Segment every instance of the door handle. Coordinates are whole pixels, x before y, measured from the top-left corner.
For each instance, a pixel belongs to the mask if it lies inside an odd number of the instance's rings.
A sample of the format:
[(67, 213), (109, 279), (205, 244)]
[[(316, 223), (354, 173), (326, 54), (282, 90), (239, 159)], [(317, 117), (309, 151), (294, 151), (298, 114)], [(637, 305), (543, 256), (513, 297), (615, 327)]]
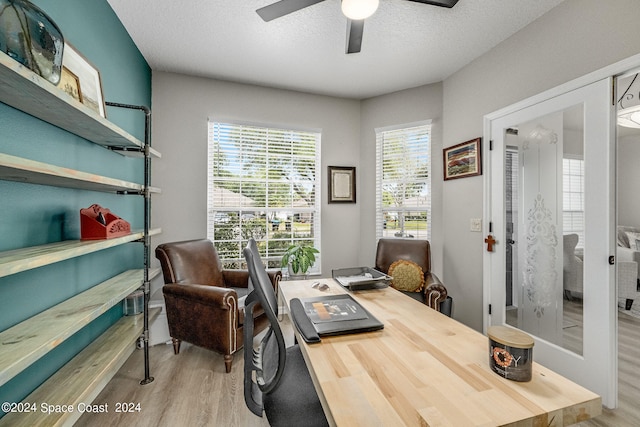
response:
[(609, 265), (614, 265), (615, 263), (615, 256), (611, 255), (613, 256), (609, 256), (608, 261)]

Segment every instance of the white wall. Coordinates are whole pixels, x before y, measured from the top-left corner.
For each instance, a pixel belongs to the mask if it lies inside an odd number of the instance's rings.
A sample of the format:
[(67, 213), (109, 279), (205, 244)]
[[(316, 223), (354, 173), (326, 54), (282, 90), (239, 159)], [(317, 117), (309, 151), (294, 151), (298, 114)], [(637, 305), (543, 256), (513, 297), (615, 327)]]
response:
[[(321, 129), (322, 133), (322, 213), (322, 270), (324, 276), (330, 276), (333, 268), (373, 265), (375, 253), (375, 128), (432, 119), (434, 176), (441, 176), (442, 83), (428, 85), (369, 99), (363, 102), (227, 82), (163, 72), (153, 72), (153, 147), (162, 152), (162, 158), (153, 162), (153, 185), (162, 188), (162, 194), (153, 200), (153, 225), (162, 227), (164, 233), (154, 239), (153, 246), (163, 242), (206, 237), (207, 118), (245, 121), (287, 127)], [(327, 171), (328, 166), (356, 166), (357, 204), (327, 204)], [(433, 217), (434, 271), (442, 271), (438, 247), (442, 239), (440, 209)], [(441, 184), (434, 178), (434, 205), (439, 207)]]
[(430, 242), (432, 247), (432, 271), (440, 276), (442, 272), (442, 212), (440, 208), (442, 201), (442, 83), (437, 83), (418, 87), (368, 99), (362, 102), (362, 111), (360, 151), (362, 197), (360, 206), (361, 214), (361, 248), (360, 265), (372, 266), (374, 262), (377, 242), (375, 232), (376, 140), (375, 129), (378, 128), (432, 119), (432, 146), (431, 155), (432, 171), (432, 233)]
[[(321, 211), (322, 229), (321, 250), (323, 275), (330, 276), (332, 268), (357, 265), (360, 246), (360, 229), (357, 225), (359, 221), (361, 196), (358, 194), (358, 204), (328, 204), (326, 194), (327, 182), (326, 173), (328, 165), (355, 166), (359, 173), (360, 102), (356, 101), (219, 81), (163, 72), (153, 72), (152, 85), (153, 120), (152, 125), (152, 146), (162, 153), (162, 158), (152, 163), (152, 185), (162, 188), (162, 195), (154, 196), (152, 208), (152, 225), (163, 229), (163, 233), (152, 241), (152, 248), (163, 242), (201, 238), (206, 238), (207, 191), (207, 118), (246, 121), (269, 125), (322, 130), (321, 150), (322, 200)], [(154, 299), (162, 299), (157, 291), (163, 280), (157, 279), (154, 283)]]
[[(444, 82), (443, 111), (444, 125), (443, 146), (447, 147), (483, 135), (483, 116), (521, 100), (631, 56), (639, 53), (640, 26), (637, 22), (640, 12), (640, 0), (619, 0), (612, 2), (597, 0), (567, 0), (516, 34), (448, 78)], [(450, 181), (443, 184), (444, 258), (443, 280), (454, 299), (454, 317), (477, 330), (482, 330), (482, 271), (483, 239), (486, 234), (469, 232), (469, 217), (482, 217), (483, 197), (482, 176)]]
[(483, 177), (474, 177), (442, 182), (442, 149), (482, 135), (484, 115), (638, 53), (640, 0), (616, 0), (615, 4), (599, 0), (566, 0), (557, 7), (439, 84), (424, 86), (362, 101), (340, 99), (158, 72), (153, 72), (153, 146), (163, 153), (163, 158), (153, 164), (153, 184), (163, 188), (163, 194), (153, 200), (153, 224), (165, 230), (153, 243), (206, 236), (206, 123), (209, 116), (271, 124), (322, 129), (322, 190), (326, 189), (326, 166), (337, 165), (357, 167), (358, 204), (327, 205), (325, 193), (322, 202), (322, 267), (324, 275), (330, 275), (332, 268), (372, 264), (375, 252), (375, 145), (374, 128), (432, 118), (434, 122), (433, 175), (434, 199), (433, 256), (434, 270), (445, 283), (454, 300), (454, 317), (477, 330), (482, 329), (482, 257), (484, 233), (469, 232), (469, 219), (483, 217)]

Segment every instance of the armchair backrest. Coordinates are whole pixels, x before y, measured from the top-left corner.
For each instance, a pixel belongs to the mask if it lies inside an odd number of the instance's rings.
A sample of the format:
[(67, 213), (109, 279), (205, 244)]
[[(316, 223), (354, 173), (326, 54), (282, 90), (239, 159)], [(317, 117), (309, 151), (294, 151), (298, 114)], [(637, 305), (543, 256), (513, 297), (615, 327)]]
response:
[(572, 233), (571, 234), (563, 235), (563, 262), (565, 266), (575, 264), (575, 249), (579, 240), (578, 234)]
[[(247, 296), (245, 303), (245, 323), (243, 331), (244, 347), (244, 395), (247, 406), (255, 414), (261, 416), (263, 411), (262, 394), (272, 392), (278, 385), (285, 367), (286, 357), (286, 346), (283, 335), (278, 322), (276, 312), (273, 307), (277, 307), (277, 299), (273, 288), (259, 255), (255, 241), (251, 240), (243, 252), (246, 260), (253, 289)], [(254, 323), (253, 311), (258, 304), (262, 307), (269, 321), (269, 325), (258, 347), (254, 349), (253, 335)]]
[(155, 253), (161, 264), (164, 278), (166, 284), (172, 283), (181, 284), (195, 284), (215, 286), (224, 286), (224, 281), (222, 273), (222, 264), (213, 243), (210, 240), (204, 239), (192, 240), (160, 244), (156, 249)]
[(424, 273), (430, 272), (430, 245), (428, 240), (381, 238), (378, 242), (375, 264), (375, 268), (380, 271), (387, 273), (391, 264), (396, 261), (401, 260), (405, 260), (412, 261), (421, 267)]

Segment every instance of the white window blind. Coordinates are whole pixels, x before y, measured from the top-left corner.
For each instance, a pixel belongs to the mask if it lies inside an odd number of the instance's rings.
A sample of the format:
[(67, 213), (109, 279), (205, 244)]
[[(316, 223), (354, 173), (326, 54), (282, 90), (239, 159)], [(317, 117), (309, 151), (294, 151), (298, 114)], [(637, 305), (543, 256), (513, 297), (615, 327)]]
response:
[(425, 239), (430, 239), (431, 210), (430, 173), (430, 136), (431, 126), (429, 122), (423, 124), (388, 130), (376, 130), (377, 148), (376, 152), (377, 170), (376, 231), (377, 237), (399, 237)]
[(576, 233), (579, 237), (579, 241), (577, 247), (584, 248), (584, 160), (577, 158), (569, 158), (565, 157), (563, 160), (563, 234)]
[[(320, 133), (209, 121), (208, 154), (208, 238), (213, 241), (224, 264), (230, 268), (242, 267), (244, 260), (242, 251), (250, 237), (256, 239), (261, 255), (270, 267), (278, 267), (283, 253), (291, 243), (304, 242), (320, 249), (320, 178), (319, 173)], [(313, 268), (319, 272), (320, 259)]]

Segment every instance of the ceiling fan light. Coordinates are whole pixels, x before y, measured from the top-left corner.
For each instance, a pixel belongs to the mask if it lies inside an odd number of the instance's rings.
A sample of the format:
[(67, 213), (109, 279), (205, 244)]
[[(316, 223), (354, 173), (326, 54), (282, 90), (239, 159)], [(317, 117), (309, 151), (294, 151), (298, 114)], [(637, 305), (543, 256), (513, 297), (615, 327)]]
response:
[(367, 18), (371, 16), (377, 9), (379, 5), (379, 0), (342, 0), (341, 8), (344, 15), (348, 18), (354, 20), (362, 20)]
[(640, 128), (640, 105), (636, 106), (618, 110), (618, 125), (625, 127), (632, 128)]

